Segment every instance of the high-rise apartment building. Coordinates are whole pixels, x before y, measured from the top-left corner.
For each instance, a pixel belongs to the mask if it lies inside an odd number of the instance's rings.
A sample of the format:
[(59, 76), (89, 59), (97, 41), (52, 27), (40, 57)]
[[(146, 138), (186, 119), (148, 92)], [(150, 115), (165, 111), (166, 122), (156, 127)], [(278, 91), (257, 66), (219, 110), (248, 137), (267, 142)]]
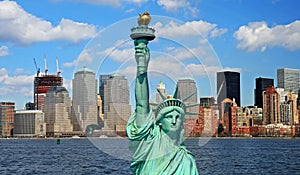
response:
[(40, 110), (17, 110), (16, 112), (15, 110), (14, 121), (14, 129), (13, 134), (14, 132), (14, 137), (42, 137), (46, 136), (46, 124), (44, 121), (44, 113)]
[(111, 129), (112, 129), (118, 133), (123, 134), (125, 134), (125, 130), (127, 122), (131, 114), (131, 106), (129, 103), (130, 99), (129, 98), (129, 87), (127, 79), (123, 76), (117, 74), (113, 74), (110, 78), (106, 80), (106, 85), (104, 85), (104, 120), (105, 124)]
[(14, 116), (15, 103), (13, 102), (0, 102), (0, 137), (9, 137), (13, 136), (13, 132)]
[(221, 112), (220, 112), (222, 116), (221, 119), (221, 123), (223, 126), (223, 133), (226, 135), (230, 135), (234, 133), (235, 133), (236, 129), (237, 119), (237, 109), (238, 107), (235, 101), (228, 98), (225, 98), (221, 103)]
[(234, 99), (234, 100), (238, 107), (239, 106), (241, 105), (240, 100), (241, 102), (240, 93), (240, 74), (239, 72), (225, 71), (223, 72), (217, 72), (217, 102), (218, 106), (221, 106), (222, 101), (226, 98), (228, 98), (232, 100)]
[(279, 104), (280, 106), (279, 94), (274, 87), (269, 87), (271, 88), (267, 88), (266, 91), (263, 92), (263, 125), (271, 124), (275, 124), (280, 123), (280, 109)]
[(279, 68), (281, 69), (277, 69), (277, 84), (278, 88), (284, 88), (286, 92), (287, 91), (292, 91), (297, 93), (299, 89), (299, 71), (298, 69), (284, 68)]
[(46, 135), (49, 136), (54, 137), (52, 136), (68, 135), (68, 133), (72, 133), (73, 132), (73, 128), (71, 112), (71, 99), (70, 99), (68, 91), (63, 87), (53, 87), (48, 90), (48, 91), (45, 98), (44, 108), (44, 112), (46, 125)]
[(74, 77), (72, 84), (73, 84), (73, 94), (72, 92), (73, 100), (73, 107), (78, 121), (82, 129), (82, 131), (86, 131), (87, 126), (92, 125), (98, 125), (97, 106), (97, 81), (95, 75), (95, 73), (91, 70), (85, 67), (75, 72)]
[(264, 92), (267, 88), (275, 86), (274, 85), (274, 79), (269, 78), (265, 78), (259, 77), (260, 78), (256, 78), (256, 81), (254, 93), (254, 105), (258, 107), (258, 108), (262, 108), (263, 106), (263, 102), (262, 98), (263, 90)]

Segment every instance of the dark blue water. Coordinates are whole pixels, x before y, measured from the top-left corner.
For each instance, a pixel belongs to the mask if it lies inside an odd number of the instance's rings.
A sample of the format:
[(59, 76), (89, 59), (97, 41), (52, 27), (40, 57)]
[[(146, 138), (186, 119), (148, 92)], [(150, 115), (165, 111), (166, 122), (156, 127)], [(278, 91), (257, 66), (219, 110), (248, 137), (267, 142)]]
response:
[[(0, 140), (0, 174), (74, 174), (112, 174), (116, 175), (127, 174), (131, 174), (129, 168), (131, 155), (127, 147), (127, 139), (99, 139), (95, 140), (83, 139), (73, 140), (71, 139), (61, 140), (61, 144), (57, 145), (55, 139), (51, 140), (14, 140)], [(213, 139), (206, 141), (195, 139), (185, 140), (186, 145), (191, 152), (194, 153), (199, 172), (199, 174), (211, 174), (215, 175), (222, 174), (286, 174), (290, 175), (295, 174), (300, 174), (300, 139)]]

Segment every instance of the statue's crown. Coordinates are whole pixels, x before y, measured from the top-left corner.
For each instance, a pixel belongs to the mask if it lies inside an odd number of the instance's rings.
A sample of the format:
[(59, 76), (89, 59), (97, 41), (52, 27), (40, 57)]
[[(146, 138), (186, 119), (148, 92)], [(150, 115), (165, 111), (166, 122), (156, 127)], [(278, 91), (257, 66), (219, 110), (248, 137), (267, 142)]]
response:
[(185, 113), (186, 111), (186, 107), (184, 103), (184, 102), (179, 99), (173, 98), (168, 98), (166, 99), (162, 102), (159, 104), (158, 105), (156, 109), (156, 115), (164, 108), (171, 106), (179, 107), (182, 108)]
[(162, 103), (156, 104), (152, 103), (152, 105), (157, 106), (155, 110), (156, 117), (158, 115), (161, 110), (167, 107), (174, 106), (174, 107), (178, 107), (182, 108), (185, 114), (193, 115), (197, 115), (199, 114), (195, 113), (186, 112), (186, 108), (194, 107), (195, 106), (199, 106), (199, 104), (185, 105), (184, 102), (194, 95), (196, 94), (194, 93), (187, 97), (181, 100), (177, 98), (178, 87), (177, 86), (175, 92), (173, 96), (168, 96), (166, 97), (161, 93), (159, 89), (157, 89), (158, 92), (163, 101)]

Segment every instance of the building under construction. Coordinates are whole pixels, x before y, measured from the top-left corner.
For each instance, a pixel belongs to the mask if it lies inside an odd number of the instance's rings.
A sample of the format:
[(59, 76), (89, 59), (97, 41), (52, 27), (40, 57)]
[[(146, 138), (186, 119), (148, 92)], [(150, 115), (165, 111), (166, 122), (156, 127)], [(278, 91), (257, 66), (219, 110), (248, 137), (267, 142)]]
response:
[(35, 78), (34, 76), (34, 99), (35, 109), (38, 110), (43, 110), (44, 103), (44, 99), (48, 90), (52, 87), (55, 86), (62, 86), (63, 84), (63, 79), (60, 75), (61, 72), (60, 71), (58, 65), (58, 58), (56, 58), (57, 74), (48, 74), (48, 68), (46, 62), (46, 56), (44, 56), (45, 68), (45, 73), (40, 73), (40, 69), (38, 69), (36, 63), (35, 58), (34, 61), (37, 71), (37, 74)]

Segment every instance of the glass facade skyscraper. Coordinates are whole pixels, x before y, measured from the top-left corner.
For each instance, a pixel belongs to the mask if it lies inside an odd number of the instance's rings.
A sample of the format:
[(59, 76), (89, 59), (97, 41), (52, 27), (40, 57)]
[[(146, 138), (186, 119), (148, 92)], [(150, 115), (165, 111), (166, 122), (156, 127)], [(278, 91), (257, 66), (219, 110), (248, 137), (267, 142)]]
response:
[(298, 92), (299, 88), (299, 71), (298, 69), (284, 68), (279, 68), (281, 69), (277, 69), (277, 84), (278, 88), (284, 88), (285, 91), (292, 91), (296, 93)]
[(260, 78), (256, 78), (256, 81), (254, 93), (254, 101), (255, 101), (254, 105), (260, 108), (264, 107), (263, 106), (263, 98), (262, 100), (263, 94), (263, 90), (264, 92), (267, 88), (275, 86), (274, 85), (274, 79), (269, 78), (265, 78), (259, 77)]
[(240, 106), (241, 105), (240, 100), (241, 102), (240, 93), (240, 74), (239, 72), (226, 71), (222, 72), (217, 72), (217, 103), (220, 107), (222, 102), (225, 98), (228, 98), (235, 101), (238, 106)]

